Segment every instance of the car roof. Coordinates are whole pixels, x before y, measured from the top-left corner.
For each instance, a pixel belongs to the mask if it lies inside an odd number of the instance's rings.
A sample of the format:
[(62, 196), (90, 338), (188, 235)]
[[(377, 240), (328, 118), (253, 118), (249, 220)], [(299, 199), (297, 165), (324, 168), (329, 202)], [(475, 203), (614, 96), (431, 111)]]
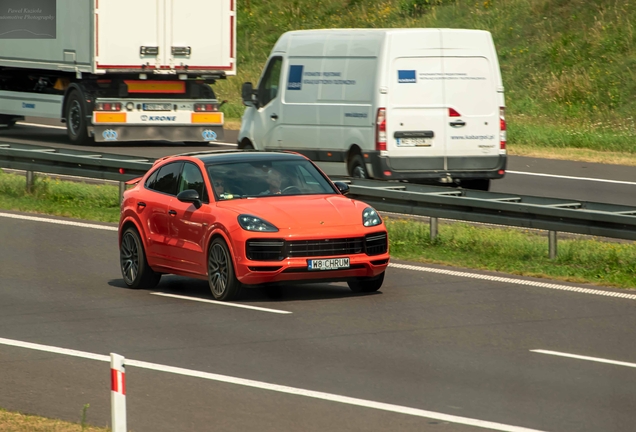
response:
[(306, 158), (300, 154), (288, 152), (264, 152), (253, 150), (212, 150), (210, 151), (205, 151), (186, 153), (176, 155), (173, 157), (180, 157), (185, 156), (199, 159), (205, 164), (229, 163), (236, 162), (251, 162), (279, 160), (306, 160)]

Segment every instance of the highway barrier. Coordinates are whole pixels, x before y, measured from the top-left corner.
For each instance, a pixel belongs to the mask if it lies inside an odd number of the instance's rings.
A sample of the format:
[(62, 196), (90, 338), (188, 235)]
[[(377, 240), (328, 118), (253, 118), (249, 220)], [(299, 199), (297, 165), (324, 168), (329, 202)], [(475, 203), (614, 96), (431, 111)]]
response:
[[(332, 179), (348, 182), (350, 189), (349, 196), (366, 202), (381, 211), (430, 217), (431, 239), (437, 236), (439, 218), (545, 230), (549, 231), (549, 258), (555, 258), (557, 253), (557, 231), (630, 240), (636, 240), (636, 207), (562, 199), (480, 191), (444, 186), (429, 186), (401, 182), (343, 178)], [(0, 168), (9, 168), (27, 171), (27, 189), (32, 184), (34, 172), (113, 180), (120, 181), (120, 193), (124, 191), (126, 181), (144, 174), (152, 165), (155, 160), (121, 155), (18, 144), (0, 143)], [(209, 153), (241, 150), (203, 151), (196, 153)]]

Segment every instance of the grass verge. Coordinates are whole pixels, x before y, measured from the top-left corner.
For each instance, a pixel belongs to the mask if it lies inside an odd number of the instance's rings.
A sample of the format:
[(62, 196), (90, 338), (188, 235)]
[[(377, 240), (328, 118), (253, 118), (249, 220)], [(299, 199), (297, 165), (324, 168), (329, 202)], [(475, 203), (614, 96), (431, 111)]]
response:
[[(432, 241), (429, 234), (429, 224), (418, 221), (386, 218), (392, 257), (405, 260), (503, 272), (512, 274), (625, 288), (636, 288), (636, 250), (632, 243), (620, 243), (583, 239), (560, 239), (558, 245), (558, 256), (555, 261), (548, 258), (548, 242), (546, 238), (533, 232), (518, 229), (478, 227), (463, 223), (441, 224), (438, 238)], [(33, 195), (25, 193), (25, 177), (12, 174), (0, 173), (0, 208), (106, 222), (117, 222), (119, 217), (118, 188), (111, 186), (101, 186), (53, 180), (42, 177), (36, 179)]]
[(24, 414), (16, 412), (11, 412), (0, 408), (0, 432), (22, 432), (26, 431), (31, 432), (107, 432), (111, 429), (89, 426), (83, 421), (80, 423), (74, 423), (37, 416)]

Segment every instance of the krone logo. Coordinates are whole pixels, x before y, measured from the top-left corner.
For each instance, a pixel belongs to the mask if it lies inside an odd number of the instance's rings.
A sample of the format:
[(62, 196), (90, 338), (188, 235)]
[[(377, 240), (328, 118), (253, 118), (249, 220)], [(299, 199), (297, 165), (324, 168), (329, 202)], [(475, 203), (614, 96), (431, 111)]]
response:
[(202, 136), (205, 141), (214, 141), (217, 139), (217, 135), (214, 131), (209, 129), (205, 129), (202, 133)]
[(114, 130), (110, 129), (106, 129), (102, 134), (103, 137), (105, 141), (116, 141), (118, 138), (118, 133)]

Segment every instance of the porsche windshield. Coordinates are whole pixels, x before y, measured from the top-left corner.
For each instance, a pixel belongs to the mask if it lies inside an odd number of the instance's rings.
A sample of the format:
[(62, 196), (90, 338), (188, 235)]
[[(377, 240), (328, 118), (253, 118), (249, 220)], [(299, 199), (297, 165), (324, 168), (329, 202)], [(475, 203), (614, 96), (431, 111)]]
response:
[(208, 165), (207, 170), (217, 199), (222, 200), (251, 197), (259, 197), (285, 195), (335, 194), (337, 193), (331, 185), (315, 167), (307, 160), (298, 159), (296, 160), (271, 160), (218, 164)]

